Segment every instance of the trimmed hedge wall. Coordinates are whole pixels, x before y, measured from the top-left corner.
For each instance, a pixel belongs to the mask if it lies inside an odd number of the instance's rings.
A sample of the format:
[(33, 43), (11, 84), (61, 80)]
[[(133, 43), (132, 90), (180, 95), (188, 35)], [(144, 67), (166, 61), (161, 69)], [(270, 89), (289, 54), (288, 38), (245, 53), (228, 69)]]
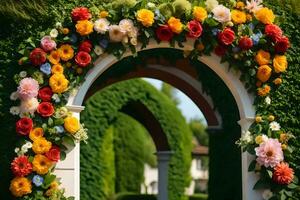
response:
[(103, 161), (105, 159), (102, 154), (102, 143), (106, 133), (107, 128), (111, 126), (115, 121), (120, 109), (127, 104), (133, 101), (139, 101), (145, 105), (152, 113), (159, 122), (168, 139), (168, 142), (174, 154), (171, 159), (169, 169), (169, 200), (178, 200), (185, 199), (184, 190), (188, 183), (190, 166), (192, 145), (191, 140), (192, 134), (183, 117), (176, 107), (166, 96), (162, 94), (149, 84), (141, 80), (135, 79), (118, 83), (108, 87), (97, 93), (87, 100), (85, 110), (82, 114), (82, 118), (90, 132), (88, 145), (81, 145), (81, 197), (83, 200), (104, 199), (111, 195), (110, 190), (102, 190), (103, 185), (105, 170), (109, 169), (111, 166)]

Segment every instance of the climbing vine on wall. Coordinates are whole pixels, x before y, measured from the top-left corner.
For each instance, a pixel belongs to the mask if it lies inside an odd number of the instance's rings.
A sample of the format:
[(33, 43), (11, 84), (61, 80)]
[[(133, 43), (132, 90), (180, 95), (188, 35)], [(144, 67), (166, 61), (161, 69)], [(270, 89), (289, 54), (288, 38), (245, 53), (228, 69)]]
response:
[[(223, 5), (214, 0), (200, 1), (193, 4), (184, 0), (177, 0), (172, 3), (166, 3), (158, 5), (154, 3), (127, 1), (122, 8), (111, 10), (103, 4), (99, 13), (95, 14), (94, 9), (90, 10), (85, 7), (75, 7), (71, 13), (72, 23), (57, 23), (55, 28), (48, 32), (42, 34), (42, 38), (30, 38), (20, 45), (18, 52), (21, 56), (19, 63), (25, 70), (14, 76), (15, 80), (18, 85), (16, 92), (12, 93), (11, 99), (17, 103), (10, 110), (12, 114), (19, 116), (15, 126), (21, 142), (16, 149), (17, 155), (10, 165), (15, 178), (11, 181), (10, 190), (14, 196), (22, 198), (53, 197), (65, 199), (63, 189), (59, 189), (56, 179), (52, 172), (56, 162), (64, 159), (66, 150), (65, 144), (73, 145), (75, 141), (85, 141), (87, 137), (86, 129), (78, 121), (64, 106), (69, 95), (79, 86), (88, 70), (93, 67), (93, 61), (103, 53), (112, 54), (120, 58), (128, 49), (135, 55), (138, 44), (145, 48), (152, 38), (159, 42), (168, 42), (172, 48), (177, 44), (182, 47), (187, 38), (195, 41), (195, 49), (184, 54), (192, 58), (213, 52), (229, 63), (231, 67), (242, 72), (241, 78), (250, 92), (255, 92), (257, 96), (256, 105), (266, 107), (272, 103), (272, 97), (284, 80), (283, 76), (288, 66), (287, 58), (285, 54), (290, 46), (289, 40), (277, 24), (276, 17), (272, 10), (264, 6), (260, 0), (253, 0), (245, 2), (228, 3)], [(283, 116), (276, 116), (271, 113), (259, 113), (253, 125), (237, 143), (251, 154), (255, 155), (255, 159), (249, 167), (250, 171), (254, 170), (260, 174), (260, 178), (254, 189), (268, 189), (270, 198), (276, 199), (293, 198), (298, 186), (298, 181), (293, 168), (289, 163), (294, 151), (295, 137), (293, 132), (288, 132), (289, 127), (281, 127), (277, 120)]]

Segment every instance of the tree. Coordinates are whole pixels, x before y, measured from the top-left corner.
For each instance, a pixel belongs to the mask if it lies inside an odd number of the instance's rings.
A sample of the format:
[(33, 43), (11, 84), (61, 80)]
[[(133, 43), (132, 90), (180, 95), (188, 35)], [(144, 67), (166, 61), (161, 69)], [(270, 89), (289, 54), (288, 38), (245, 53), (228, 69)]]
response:
[(163, 93), (177, 106), (180, 102), (180, 101), (176, 96), (176, 92), (175, 88), (171, 85), (167, 83), (163, 82), (161, 90), (162, 94)]
[(208, 146), (209, 144), (209, 138), (207, 133), (205, 129), (206, 129), (206, 126), (204, 124), (202, 119), (198, 118), (193, 118), (195, 119), (191, 119), (190, 123), (189, 121), (189, 126), (193, 134), (196, 138), (199, 143), (200, 144), (204, 146)]

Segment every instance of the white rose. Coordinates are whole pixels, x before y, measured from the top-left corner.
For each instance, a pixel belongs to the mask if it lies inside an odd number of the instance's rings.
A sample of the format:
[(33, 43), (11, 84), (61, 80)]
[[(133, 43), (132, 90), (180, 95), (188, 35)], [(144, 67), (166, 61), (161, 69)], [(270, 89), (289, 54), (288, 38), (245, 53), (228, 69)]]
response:
[(102, 18), (97, 20), (96, 20), (94, 24), (94, 30), (98, 33), (104, 34), (108, 31), (110, 23), (106, 18)]
[(56, 38), (58, 36), (58, 32), (57, 29), (53, 29), (50, 31), (50, 35), (52, 38)]
[(215, 7), (212, 11), (214, 15), (213, 18), (219, 22), (224, 23), (231, 21), (231, 14), (230, 9), (229, 9), (226, 7), (222, 5), (219, 5)]

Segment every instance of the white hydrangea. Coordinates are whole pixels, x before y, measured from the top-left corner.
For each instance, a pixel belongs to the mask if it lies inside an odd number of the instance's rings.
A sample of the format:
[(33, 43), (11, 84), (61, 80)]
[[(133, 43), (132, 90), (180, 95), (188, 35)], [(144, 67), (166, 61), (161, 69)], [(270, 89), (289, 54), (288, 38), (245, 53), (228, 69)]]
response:
[(25, 71), (21, 71), (19, 74), (19, 75), (21, 78), (25, 78), (27, 76), (27, 72)]
[(105, 34), (109, 29), (110, 22), (105, 18), (103, 18), (96, 20), (94, 23), (94, 30), (98, 33)]
[(272, 104), (271, 103), (271, 99), (268, 95), (265, 99), (265, 103), (268, 105)]
[(134, 27), (133, 21), (129, 19), (124, 19), (120, 21), (119, 24), (120, 30), (125, 34), (127, 34), (133, 31)]
[(95, 54), (99, 56), (99, 55), (103, 54), (104, 51), (103, 50), (99, 45), (96, 45), (94, 49)]
[(58, 35), (58, 30), (57, 29), (53, 29), (51, 30), (49, 35), (53, 38), (56, 38)]
[(253, 139), (253, 136), (252, 136), (250, 131), (247, 131), (243, 133), (242, 136), (241, 140), (245, 142), (246, 143), (251, 143)]
[(19, 115), (20, 113), (20, 108), (16, 106), (14, 106), (10, 108), (10, 113), (13, 115)]
[(83, 141), (83, 142), (87, 143), (88, 137), (87, 129), (85, 127), (84, 129), (84, 124), (82, 124), (79, 130), (73, 135), (76, 141), (79, 142)]

